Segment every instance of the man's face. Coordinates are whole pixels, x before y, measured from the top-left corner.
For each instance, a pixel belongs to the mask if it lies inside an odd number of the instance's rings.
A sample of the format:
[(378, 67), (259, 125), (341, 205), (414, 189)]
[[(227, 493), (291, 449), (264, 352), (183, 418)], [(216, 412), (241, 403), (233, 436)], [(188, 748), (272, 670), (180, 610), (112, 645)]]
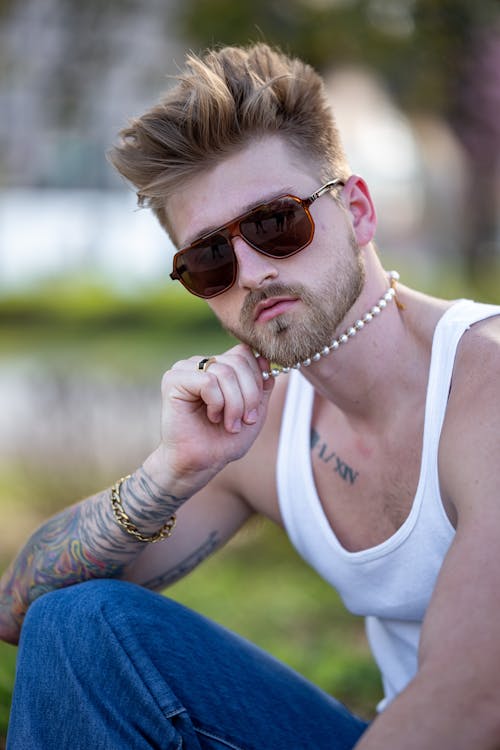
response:
[[(290, 258), (274, 259), (260, 254), (237, 235), (232, 242), (238, 265), (238, 275), (233, 288), (207, 301), (224, 327), (236, 337), (271, 360), (285, 366), (290, 366), (331, 343), (339, 326), (361, 291), (364, 279), (362, 263), (350, 222), (350, 215), (327, 194), (314, 202), (310, 209), (315, 225), (315, 233), (311, 244)], [(228, 222), (252, 206), (281, 195), (291, 194), (304, 199), (321, 186), (318, 167), (288, 145), (278, 135), (253, 141), (242, 150), (180, 189), (168, 202), (167, 210), (180, 247), (185, 246), (203, 234)]]

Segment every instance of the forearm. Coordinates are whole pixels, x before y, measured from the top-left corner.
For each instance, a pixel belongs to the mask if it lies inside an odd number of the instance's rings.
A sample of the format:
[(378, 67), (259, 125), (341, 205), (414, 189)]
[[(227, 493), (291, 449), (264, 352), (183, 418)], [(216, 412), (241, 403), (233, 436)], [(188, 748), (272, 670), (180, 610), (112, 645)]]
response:
[(372, 724), (356, 745), (356, 750), (471, 750), (498, 750), (500, 746), (500, 732), (498, 716), (498, 698), (492, 695), (488, 698), (486, 692), (476, 689), (473, 680), (465, 682), (459, 672), (451, 664), (444, 678), (429, 680), (416, 678)]
[[(31, 537), (0, 580), (0, 638), (13, 643), (17, 642), (24, 617), (30, 604), (43, 593), (95, 578), (121, 577), (125, 568), (144, 548), (144, 544), (128, 533), (117, 524), (112, 511), (108, 489), (61, 512), (44, 523)], [(142, 467), (122, 487), (122, 501), (127, 513), (146, 535), (154, 533), (186, 498), (161, 488)]]

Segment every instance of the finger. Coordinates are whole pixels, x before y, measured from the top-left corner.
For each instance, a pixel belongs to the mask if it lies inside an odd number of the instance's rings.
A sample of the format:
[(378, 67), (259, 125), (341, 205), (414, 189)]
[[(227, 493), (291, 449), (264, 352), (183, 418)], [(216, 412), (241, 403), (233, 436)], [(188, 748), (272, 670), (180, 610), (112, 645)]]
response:
[(189, 361), (181, 361), (172, 366), (171, 370), (166, 372), (162, 380), (162, 393), (164, 401), (174, 404), (182, 404), (183, 408), (187, 408), (191, 411), (197, 411), (202, 404), (206, 409), (206, 413), (209, 420), (214, 423), (221, 422), (224, 406), (224, 398), (216, 378), (205, 378), (205, 373), (194, 368)]
[[(182, 370), (182, 390), (187, 392), (188, 399), (199, 398), (207, 405), (207, 416), (212, 423), (219, 423), (223, 417), (225, 429), (232, 433), (240, 431), (242, 422), (249, 425), (256, 424), (263, 409), (267, 408), (267, 400), (274, 384), (274, 379), (267, 382), (263, 381), (261, 371), (268, 366), (266, 358), (256, 359), (251, 349), (245, 345), (239, 344), (216, 358), (194, 356), (186, 360), (178, 361), (172, 368), (172, 372)], [(200, 362), (210, 362), (210, 366), (200, 370)], [(197, 376), (193, 381), (193, 372)], [(265, 403), (263, 407), (263, 396)]]
[(242, 422), (245, 411), (245, 403), (244, 396), (239, 379), (234, 367), (234, 362), (230, 363), (218, 360), (210, 367), (210, 371), (207, 371), (201, 375), (203, 382), (201, 393), (203, 400), (207, 403), (208, 393), (215, 389), (215, 383), (222, 394), (223, 406), (223, 420), (226, 431), (233, 433), (237, 433), (241, 430)]
[(245, 405), (245, 409), (242, 419), (247, 424), (254, 424), (258, 419), (264, 403), (267, 410), (267, 401), (274, 385), (274, 378), (264, 381), (261, 371), (269, 369), (269, 363), (263, 356), (256, 357), (252, 349), (246, 345), (239, 344), (226, 353), (228, 362), (233, 366), (241, 388)]
[(204, 372), (208, 369), (209, 366), (217, 361), (216, 357), (212, 356), (210, 357), (205, 357), (200, 360), (197, 365), (198, 370), (200, 370)]
[(221, 361), (217, 361), (204, 371), (198, 368), (199, 358), (192, 358), (176, 363), (164, 377), (164, 389), (165, 397), (174, 401), (189, 403), (191, 411), (198, 409), (203, 404), (206, 409), (206, 415), (210, 422), (217, 424), (223, 421), (225, 430), (230, 433), (236, 433), (240, 431), (244, 409), (244, 401), (239, 381), (232, 366)]
[(257, 363), (251, 351), (241, 346), (235, 349), (231, 362), (243, 396), (244, 408), (242, 416), (242, 420), (247, 424), (255, 424), (258, 419), (259, 408), (261, 401), (263, 388), (263, 384)]
[(200, 391), (200, 396), (206, 407), (206, 412), (208, 420), (214, 424), (219, 424), (223, 419), (225, 408), (225, 398), (218, 380), (214, 375), (207, 378), (204, 376)]
[(259, 375), (260, 380), (263, 382), (263, 388), (264, 392), (270, 393), (273, 389), (275, 378), (273, 377), (268, 377), (264, 378), (262, 373), (268, 373), (271, 369), (271, 362), (266, 358), (259, 354), (256, 358), (256, 362), (258, 367)]

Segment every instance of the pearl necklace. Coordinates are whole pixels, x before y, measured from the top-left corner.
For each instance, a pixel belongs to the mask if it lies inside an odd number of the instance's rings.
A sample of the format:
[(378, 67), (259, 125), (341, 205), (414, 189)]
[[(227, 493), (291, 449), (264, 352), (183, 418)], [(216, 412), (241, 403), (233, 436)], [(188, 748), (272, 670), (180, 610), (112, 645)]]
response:
[[(332, 341), (330, 345), (325, 347), (320, 351), (315, 353), (301, 362), (298, 362), (291, 367), (286, 367), (274, 366), (268, 371), (262, 371), (262, 376), (265, 381), (272, 377), (277, 377), (280, 373), (288, 374), (292, 368), (297, 370), (306, 367), (337, 350), (351, 339), (386, 308), (387, 304), (395, 298), (396, 293), (395, 286), (400, 277), (398, 271), (391, 271), (387, 274), (390, 281), (390, 287), (372, 308), (359, 319), (354, 322), (342, 335)], [(261, 355), (255, 353), (256, 358)]]

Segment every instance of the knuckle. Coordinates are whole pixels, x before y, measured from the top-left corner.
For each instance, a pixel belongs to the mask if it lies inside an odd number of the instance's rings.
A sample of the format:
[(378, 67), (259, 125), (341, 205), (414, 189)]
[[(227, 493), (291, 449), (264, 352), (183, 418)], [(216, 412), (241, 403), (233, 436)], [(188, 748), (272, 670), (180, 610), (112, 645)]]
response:
[(216, 363), (209, 368), (205, 373), (210, 374), (214, 377), (218, 377), (226, 379), (232, 379), (236, 378), (235, 369), (233, 365), (225, 361), (218, 359)]
[(214, 375), (207, 372), (204, 374), (203, 383), (200, 389), (200, 394), (207, 403), (220, 403), (223, 399), (223, 395), (219, 385), (218, 378)]
[(245, 353), (239, 352), (235, 354), (235, 358), (237, 362), (238, 367), (247, 367), (249, 366), (249, 362), (248, 357), (243, 354)]
[(171, 375), (171, 371), (166, 371), (163, 375), (161, 379), (161, 390), (164, 391), (170, 387)]

